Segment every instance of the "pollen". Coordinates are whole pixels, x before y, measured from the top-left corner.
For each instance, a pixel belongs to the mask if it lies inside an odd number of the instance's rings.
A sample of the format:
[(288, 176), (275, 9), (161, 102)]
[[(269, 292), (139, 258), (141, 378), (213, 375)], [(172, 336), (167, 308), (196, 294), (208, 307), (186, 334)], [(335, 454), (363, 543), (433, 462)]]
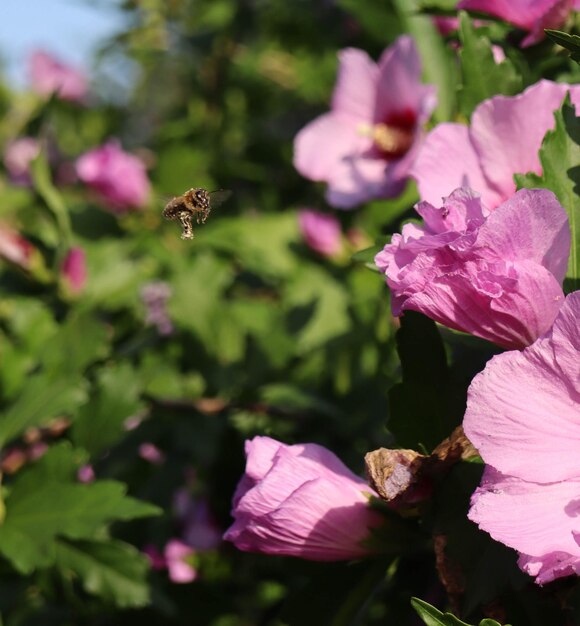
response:
[(412, 129), (400, 127), (383, 123), (374, 125), (372, 135), (373, 141), (380, 150), (390, 156), (399, 156), (404, 154), (408, 151), (412, 144), (414, 134)]

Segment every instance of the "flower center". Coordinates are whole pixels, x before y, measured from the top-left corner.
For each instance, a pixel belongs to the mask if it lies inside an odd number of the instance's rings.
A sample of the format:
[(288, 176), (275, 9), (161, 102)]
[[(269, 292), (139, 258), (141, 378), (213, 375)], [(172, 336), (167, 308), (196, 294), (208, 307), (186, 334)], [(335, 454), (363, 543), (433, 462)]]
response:
[(381, 153), (382, 157), (387, 159), (398, 158), (402, 157), (410, 148), (414, 140), (416, 121), (416, 116), (414, 111), (406, 110), (399, 113), (391, 114), (382, 122), (375, 124), (372, 128), (371, 134), (375, 145)]

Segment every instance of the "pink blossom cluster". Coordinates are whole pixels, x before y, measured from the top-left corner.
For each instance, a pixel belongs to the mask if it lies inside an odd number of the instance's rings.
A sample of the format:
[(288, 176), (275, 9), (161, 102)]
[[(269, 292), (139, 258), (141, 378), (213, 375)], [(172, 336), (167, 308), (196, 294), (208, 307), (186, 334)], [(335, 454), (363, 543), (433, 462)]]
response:
[[(538, 152), (567, 91), (574, 105), (580, 105), (580, 87), (542, 80), (515, 96), (495, 96), (478, 105), (469, 124), (443, 123), (427, 133), (423, 127), (435, 105), (434, 88), (421, 84), (419, 59), (411, 38), (403, 36), (384, 52), (377, 65), (361, 50), (347, 49), (339, 54), (339, 70), (330, 111), (307, 125), (295, 139), (294, 164), (306, 178), (327, 183), (326, 201), (336, 208), (349, 208), (372, 199), (397, 196), (410, 176), (416, 181), (421, 201), (415, 207), (422, 223), (407, 222), (376, 257), (376, 266), (386, 276), (395, 317), (414, 309), (452, 329), (476, 335), (509, 350), (493, 358), (471, 384), (463, 428), (486, 464), (483, 480), (472, 499), (470, 518), (493, 537), (520, 552), (519, 565), (541, 584), (569, 574), (580, 574), (580, 526), (578, 522), (580, 478), (578, 455), (580, 397), (580, 291), (565, 297), (563, 286), (571, 244), (568, 216), (555, 194), (545, 189), (517, 190), (514, 174), (543, 174)], [(331, 452), (314, 444), (286, 445), (265, 436), (246, 441), (247, 467), (233, 498), (233, 523), (223, 536), (242, 550), (328, 561), (366, 557), (373, 552), (373, 533), (385, 520), (370, 504), (376, 493), (342, 464)], [(457, 7), (480, 11), (513, 24), (526, 32), (523, 47), (541, 40), (544, 28), (561, 26), (578, 3), (571, 0), (525, 1), (463, 0)], [(307, 209), (300, 214), (300, 227), (306, 243), (321, 255), (331, 256), (339, 253), (342, 237), (338, 219)]]

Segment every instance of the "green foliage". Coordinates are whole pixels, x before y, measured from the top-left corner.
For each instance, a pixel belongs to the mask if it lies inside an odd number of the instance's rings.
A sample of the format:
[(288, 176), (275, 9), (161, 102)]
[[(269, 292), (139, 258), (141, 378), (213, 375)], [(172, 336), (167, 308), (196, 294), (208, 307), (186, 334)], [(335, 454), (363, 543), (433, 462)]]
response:
[(462, 83), (459, 94), (461, 106), (460, 110), (466, 117), (470, 117), (477, 104), (485, 99), (498, 94), (513, 95), (522, 90), (522, 78), (517, 72), (512, 62), (507, 58), (497, 64), (494, 58), (491, 43), (487, 37), (478, 34), (467, 13), (461, 11), (460, 16), (460, 39), (462, 47), (459, 53), (462, 75)]
[(570, 292), (580, 288), (580, 165), (580, 122), (568, 93), (560, 110), (555, 112), (555, 129), (547, 132), (539, 153), (542, 170), (542, 176), (531, 173), (515, 176), (518, 187), (533, 188), (547, 188), (554, 192), (567, 212), (571, 233), (571, 248), (565, 284), (566, 291)]
[(461, 396), (455, 388), (449, 372), (443, 342), (434, 322), (421, 314), (408, 310), (401, 318), (401, 327), (397, 332), (397, 350), (401, 361), (402, 373), (402, 382), (392, 387), (389, 393), (389, 406), (390, 412), (388, 426), (399, 446), (416, 449), (425, 448), (431, 450), (446, 437), (450, 435), (452, 430), (460, 423), (462, 412)]
[[(417, 598), (411, 598), (411, 604), (423, 620), (427, 626), (470, 626), (465, 622), (461, 621), (450, 613), (444, 614), (426, 602)], [(479, 622), (479, 626), (502, 626), (493, 619), (484, 619)]]
[(125, 487), (120, 483), (113, 481), (99, 481), (85, 485), (74, 483), (75, 477), (72, 473), (79, 465), (79, 459), (71, 448), (62, 444), (51, 449), (44, 458), (38, 461), (14, 481), (5, 499), (6, 515), (0, 527), (0, 551), (21, 573), (30, 573), (35, 569), (55, 564), (56, 539), (63, 537), (73, 539), (92, 539), (105, 524), (114, 520), (126, 520), (153, 515), (160, 512), (155, 506), (138, 501), (125, 495)]
[(55, 543), (55, 565), (63, 577), (79, 578), (83, 587), (87, 592), (100, 597), (106, 602), (122, 608), (138, 607), (145, 606), (149, 601), (149, 588), (147, 582), (148, 563), (146, 558), (133, 547), (125, 543), (117, 541), (58, 539)]
[(578, 63), (580, 63), (580, 36), (552, 29), (545, 29), (546, 35), (553, 41), (571, 52), (571, 58)]

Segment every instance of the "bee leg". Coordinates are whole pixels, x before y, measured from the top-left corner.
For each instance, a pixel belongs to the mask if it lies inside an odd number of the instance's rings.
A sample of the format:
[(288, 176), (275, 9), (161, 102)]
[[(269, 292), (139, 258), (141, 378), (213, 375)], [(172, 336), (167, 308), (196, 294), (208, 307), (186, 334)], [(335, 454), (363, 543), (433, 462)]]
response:
[(181, 211), (178, 217), (180, 222), (182, 226), (183, 231), (181, 235), (181, 239), (190, 240), (194, 238), (194, 234), (191, 222), (191, 214), (187, 211)]

